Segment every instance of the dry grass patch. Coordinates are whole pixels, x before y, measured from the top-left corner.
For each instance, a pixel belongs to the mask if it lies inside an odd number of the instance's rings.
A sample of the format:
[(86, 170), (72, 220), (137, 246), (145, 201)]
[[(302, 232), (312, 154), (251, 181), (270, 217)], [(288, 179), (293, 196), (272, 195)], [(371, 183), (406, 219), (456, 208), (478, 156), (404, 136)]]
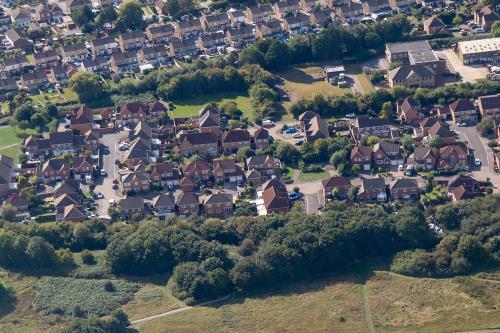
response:
[(288, 332), (366, 332), (366, 326), (364, 320), (360, 285), (350, 280), (342, 281), (322, 281), (311, 284), (291, 287), (279, 292), (271, 293), (254, 298), (236, 299), (221, 305), (192, 309), (138, 325), (141, 333), (207, 332), (207, 327), (212, 332), (246, 332), (250, 329), (255, 333)]
[[(370, 306), (375, 327), (382, 332), (447, 332), (496, 327), (500, 322), (500, 310), (493, 309), (491, 305), (486, 305), (478, 298), (466, 293), (457, 281), (450, 279), (426, 279), (408, 278), (385, 272), (378, 272), (367, 282)], [(496, 301), (498, 306), (498, 297)]]
[(154, 285), (145, 285), (135, 294), (131, 301), (124, 305), (123, 309), (128, 315), (131, 321), (155, 315), (179, 308), (185, 305), (170, 294), (166, 288)]

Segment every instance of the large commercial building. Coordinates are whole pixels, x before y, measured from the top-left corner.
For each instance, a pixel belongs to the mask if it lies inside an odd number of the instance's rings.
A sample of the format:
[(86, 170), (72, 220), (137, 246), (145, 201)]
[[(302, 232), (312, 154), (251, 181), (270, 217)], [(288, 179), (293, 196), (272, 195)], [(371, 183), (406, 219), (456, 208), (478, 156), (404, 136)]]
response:
[(500, 38), (488, 38), (490, 39), (485, 39), (466, 41), (458, 42), (456, 50), (458, 56), (464, 65), (468, 64), (479, 63), (485, 63), (496, 64), (500, 63)]
[(445, 60), (439, 58), (433, 50), (427, 41), (411, 41), (413, 42), (391, 43), (387, 43), (385, 52), (388, 61), (392, 64), (398, 63), (402, 65), (422, 65), (427, 67), (437, 74), (442, 73), (446, 71), (446, 64)]

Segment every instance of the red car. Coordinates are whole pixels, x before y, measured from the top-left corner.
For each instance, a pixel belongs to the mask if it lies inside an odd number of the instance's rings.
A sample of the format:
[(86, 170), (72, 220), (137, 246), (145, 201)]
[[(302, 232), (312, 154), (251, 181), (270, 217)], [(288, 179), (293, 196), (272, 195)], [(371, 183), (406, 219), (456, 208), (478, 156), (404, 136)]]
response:
[(117, 179), (115, 178), (113, 178), (113, 184), (118, 184), (119, 183)]

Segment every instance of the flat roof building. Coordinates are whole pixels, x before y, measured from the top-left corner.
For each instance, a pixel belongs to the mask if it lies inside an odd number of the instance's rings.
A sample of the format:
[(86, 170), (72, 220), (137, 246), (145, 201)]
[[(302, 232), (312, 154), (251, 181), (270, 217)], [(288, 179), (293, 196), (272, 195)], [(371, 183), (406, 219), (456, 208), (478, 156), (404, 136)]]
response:
[(466, 64), (479, 63), (487, 63), (496, 64), (500, 63), (500, 38), (490, 38), (486, 39), (474, 40), (458, 42), (456, 50), (458, 56), (464, 65)]

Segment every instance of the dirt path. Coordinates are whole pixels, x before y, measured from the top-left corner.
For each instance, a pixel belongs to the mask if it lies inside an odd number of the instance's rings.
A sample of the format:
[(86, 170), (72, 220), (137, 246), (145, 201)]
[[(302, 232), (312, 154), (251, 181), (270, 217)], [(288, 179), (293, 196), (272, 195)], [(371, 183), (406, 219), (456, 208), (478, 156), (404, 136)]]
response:
[(224, 300), (228, 299), (232, 296), (231, 294), (220, 298), (205, 302), (192, 306), (188, 306), (181, 308), (172, 310), (159, 314), (136, 320), (131, 322), (132, 325), (136, 325), (141, 323), (160, 318), (164, 317), (185, 311), (195, 308), (204, 306), (220, 302)]
[(368, 292), (368, 290), (365, 282), (361, 287), (363, 302), (363, 307), (366, 324), (367, 324), (369, 333), (376, 333), (376, 331), (373, 323), (371, 311), (369, 303)]
[(21, 144), (19, 141), (18, 143), (16, 143), (8, 145), (1, 147), (0, 146), (0, 151), (2, 150), (11, 148), (17, 146)]

